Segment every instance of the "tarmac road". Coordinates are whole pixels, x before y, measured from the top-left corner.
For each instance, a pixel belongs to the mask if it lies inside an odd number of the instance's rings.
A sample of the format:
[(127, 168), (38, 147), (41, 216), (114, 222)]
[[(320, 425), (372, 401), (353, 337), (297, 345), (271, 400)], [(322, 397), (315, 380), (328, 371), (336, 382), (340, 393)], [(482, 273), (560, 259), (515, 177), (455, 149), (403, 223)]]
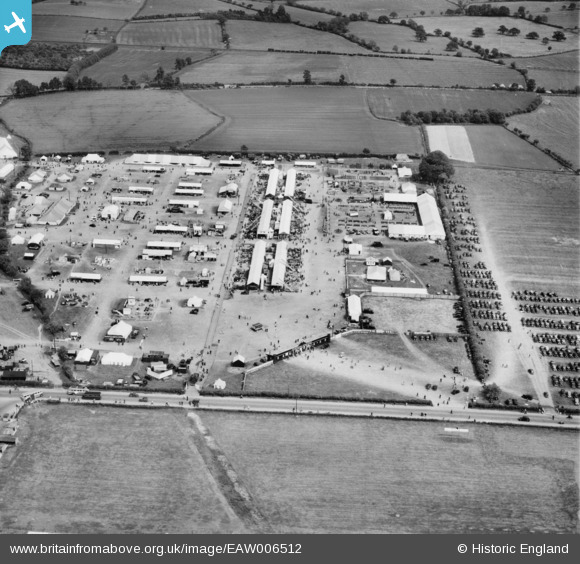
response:
[[(327, 401), (313, 400), (236, 397), (195, 396), (200, 399), (198, 409), (217, 410), (241, 412), (278, 413), (305, 415), (331, 415), (335, 416), (387, 418), (449, 422), (451, 427), (467, 423), (483, 423), (576, 429), (580, 431), (580, 418), (576, 417), (569, 419), (563, 415), (548, 413), (528, 413), (529, 422), (517, 421), (524, 414), (520, 411), (509, 411), (470, 409), (449, 409), (438, 407), (396, 405), (376, 403)], [(193, 400), (193, 393), (187, 396), (183, 395), (152, 393), (139, 393), (139, 397), (130, 397), (129, 392), (119, 391), (102, 391), (102, 401), (97, 402), (81, 400), (81, 396), (67, 395), (66, 390), (62, 388), (43, 389), (43, 401), (51, 398), (60, 399), (65, 404), (69, 402), (90, 404), (97, 403), (107, 405), (123, 404), (129, 407), (143, 407), (147, 405), (193, 409), (188, 400)], [(21, 388), (10, 395), (8, 388), (1, 388), (0, 393), (0, 400), (18, 397), (23, 393), (38, 390)], [(138, 401), (141, 397), (147, 397), (148, 403)]]

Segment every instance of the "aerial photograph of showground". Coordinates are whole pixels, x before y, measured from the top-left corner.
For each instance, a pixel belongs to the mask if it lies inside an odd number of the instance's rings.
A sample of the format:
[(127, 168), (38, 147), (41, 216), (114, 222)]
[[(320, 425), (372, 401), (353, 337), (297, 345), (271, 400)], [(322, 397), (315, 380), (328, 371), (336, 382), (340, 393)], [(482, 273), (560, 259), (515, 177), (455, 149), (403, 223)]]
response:
[(579, 3), (562, 1), (392, 0), (32, 0), (32, 41), (3, 49), (0, 59), (0, 531), (4, 533), (579, 533), (580, 378)]

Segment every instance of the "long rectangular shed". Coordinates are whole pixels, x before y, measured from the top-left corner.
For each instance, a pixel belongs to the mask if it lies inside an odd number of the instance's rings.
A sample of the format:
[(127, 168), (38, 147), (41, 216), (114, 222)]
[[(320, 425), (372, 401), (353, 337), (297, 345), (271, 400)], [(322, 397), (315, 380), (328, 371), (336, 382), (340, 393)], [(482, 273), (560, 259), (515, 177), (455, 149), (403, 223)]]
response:
[(189, 196), (203, 196), (204, 194), (204, 190), (200, 188), (176, 188), (174, 193), (176, 194), (174, 195)]
[(166, 276), (144, 275), (131, 275), (129, 278), (129, 284), (155, 285), (165, 285), (168, 281)]
[(173, 241), (149, 241), (146, 245), (147, 249), (169, 249), (175, 251), (180, 251), (182, 247), (182, 243)]
[(266, 197), (274, 198), (276, 193), (279, 176), (279, 170), (275, 168), (270, 170), (266, 191)]
[(131, 205), (130, 204), (142, 205), (146, 205), (148, 202), (148, 198), (144, 197), (132, 196), (112, 196), (112, 202), (114, 203)]
[(292, 200), (285, 200), (282, 205), (282, 210), (280, 218), (280, 224), (278, 232), (279, 236), (286, 237), (290, 235), (291, 220), (292, 216), (293, 208), (293, 204)]
[(186, 226), (172, 225), (157, 225), (154, 230), (155, 233), (180, 233), (184, 234), (187, 233), (188, 229)]
[(153, 194), (154, 190), (154, 188), (153, 187), (141, 186), (129, 186), (128, 191), (132, 193)]
[(294, 197), (296, 182), (296, 169), (292, 168), (288, 170), (286, 177), (284, 194), (284, 198), (292, 198)]
[(199, 207), (199, 201), (197, 200), (192, 200), (174, 199), (170, 199), (169, 202), (168, 202), (170, 206), (183, 207), (190, 208)]
[(260, 218), (257, 230), (257, 237), (267, 237), (269, 233), (270, 227), (270, 223), (272, 214), (273, 206), (273, 201), (269, 199), (264, 201)]
[(247, 286), (256, 289), (260, 287), (261, 278), (266, 248), (266, 242), (262, 240), (258, 240), (254, 245), (248, 278), (247, 282)]
[(91, 273), (73, 272), (69, 274), (69, 280), (73, 281), (90, 282), (96, 283), (97, 282), (101, 282), (102, 278), (101, 274), (95, 273)]
[(283, 288), (284, 286), (285, 275), (287, 264), (287, 242), (281, 241), (276, 246), (276, 251), (274, 260), (274, 264), (272, 272), (271, 286), (277, 288)]

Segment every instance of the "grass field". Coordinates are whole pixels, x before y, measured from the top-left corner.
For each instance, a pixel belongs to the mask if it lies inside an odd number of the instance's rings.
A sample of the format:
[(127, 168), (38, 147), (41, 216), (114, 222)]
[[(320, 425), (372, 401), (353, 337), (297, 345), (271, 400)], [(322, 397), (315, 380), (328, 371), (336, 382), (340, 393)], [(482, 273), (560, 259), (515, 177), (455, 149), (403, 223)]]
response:
[(102, 91), (98, 92), (65, 93), (50, 95), (42, 99), (43, 104), (39, 104), (36, 97), (11, 102), (1, 108), (0, 117), (31, 141), (35, 152), (75, 151), (113, 149), (159, 148), (194, 140), (219, 122), (218, 118), (203, 109), (179, 92), (159, 91), (115, 92)]
[[(558, 42), (551, 40), (548, 45), (543, 45), (541, 41), (543, 37), (551, 38), (555, 28), (551, 28), (522, 19), (494, 17), (454, 17), (436, 18), (426, 17), (421, 19), (420, 23), (424, 26), (427, 33), (431, 33), (438, 28), (444, 32), (449, 31), (452, 37), (473, 41), (473, 45), (480, 45), (484, 48), (496, 48), (501, 52), (508, 53), (515, 57), (545, 54), (569, 50), (575, 36), (571, 36), (565, 41)], [(521, 31), (519, 36), (500, 35), (497, 30), (501, 25), (505, 25), (509, 29), (516, 27)], [(472, 37), (472, 30), (477, 27), (482, 27), (485, 33), (484, 37), (476, 38)], [(524, 38), (528, 33), (534, 31), (541, 37), (537, 40), (531, 40)], [(553, 48), (548, 52), (548, 47)]]
[(91, 0), (90, 2), (76, 5), (72, 4), (69, 0), (45, 0), (41, 2), (33, 4), (32, 12), (35, 19), (35, 26), (40, 17), (48, 15), (57, 16), (75, 16), (89, 18), (98, 18), (116, 20), (121, 20), (130, 19), (139, 9), (143, 3), (143, 0)]
[(484, 126), (470, 125), (465, 127), (475, 158), (475, 163), (489, 167), (500, 167), (549, 170), (558, 170), (560, 165), (541, 151), (500, 126)]
[[(437, 405), (453, 397), (453, 407), (463, 407), (467, 396), (462, 393), (455, 396), (450, 396), (452, 385), (451, 372), (454, 366), (459, 366), (462, 370), (461, 384), (471, 386), (471, 393), (475, 393), (481, 385), (473, 379), (473, 372), (468, 359), (463, 341), (449, 342), (445, 339), (439, 339), (429, 348), (423, 347), (421, 342), (409, 340), (397, 326), (398, 334), (352, 334), (332, 341), (327, 349), (316, 349), (247, 375), (244, 391), (290, 395), (317, 395), (323, 397), (340, 397), (349, 399), (388, 400), (408, 401), (412, 399), (428, 400)], [(437, 390), (426, 390), (426, 384), (438, 385)], [(417, 308), (407, 310), (411, 316), (417, 314)], [(384, 314), (386, 310), (382, 309), (377, 314)], [(437, 317), (437, 312), (430, 308), (432, 313)], [(372, 301), (370, 305), (375, 306), (378, 302)]]
[(548, 90), (571, 90), (575, 88), (580, 84), (579, 62), (579, 51), (569, 51), (569, 52), (551, 55), (523, 58), (514, 60), (518, 67), (528, 69), (530, 78), (536, 80), (537, 86), (541, 86)]
[(473, 109), (485, 109), (492, 108), (505, 113), (523, 110), (536, 98), (536, 94), (525, 92), (448, 90), (432, 89), (418, 89), (406, 88), (404, 89), (369, 89), (367, 99), (372, 113), (379, 118), (397, 119), (403, 111), (410, 110), (414, 112), (434, 110), (452, 109), (460, 113)]
[(41, 406), (31, 409), (21, 416), (20, 445), (2, 459), (0, 465), (2, 477), (0, 485), (0, 521), (3, 532), (24, 533), (30, 530), (58, 533), (210, 533), (239, 531), (236, 521), (209, 473), (201, 456), (191, 439), (192, 432), (184, 414), (164, 411), (125, 410), (102, 407)]
[(134, 79), (138, 82), (147, 82), (146, 77), (152, 79), (160, 65), (167, 73), (175, 68), (175, 59), (191, 57), (194, 62), (209, 56), (209, 51), (192, 49), (182, 50), (173, 50), (154, 48), (126, 47), (122, 46), (114, 53), (86, 70), (82, 73), (106, 85), (121, 85), (123, 75), (127, 74), (130, 79)]
[(212, 12), (233, 10), (237, 10), (248, 12), (243, 7), (214, 0), (145, 0), (143, 9), (138, 16), (146, 16), (163, 15), (183, 13)]
[(577, 220), (580, 212), (575, 176), (535, 172), (481, 170), (462, 168), (456, 170), (457, 181), (468, 187), (473, 215), (485, 226), (491, 240), (492, 250), (499, 266), (504, 270), (512, 288), (521, 289), (527, 288), (558, 292), (562, 295), (577, 295), (580, 276), (580, 261), (578, 250), (580, 243), (580, 233)]
[[(367, 22), (352, 22), (349, 26), (349, 31), (362, 39), (375, 41), (381, 51), (388, 52), (399, 51), (404, 49), (413, 53), (428, 54), (447, 54), (445, 48), (449, 41), (447, 38), (439, 37), (429, 37), (427, 41), (423, 42), (419, 42), (415, 37), (415, 33), (410, 28), (396, 25), (384, 25)], [(469, 50), (461, 49), (463, 56), (470, 57), (476, 55)]]
[(522, 76), (512, 69), (474, 59), (443, 57), (430, 61), (393, 58), (381, 58), (290, 53), (240, 52), (228, 51), (218, 58), (204, 62), (181, 71), (180, 76), (183, 83), (244, 83), (278, 81), (285, 82), (289, 79), (296, 82), (302, 82), (304, 69), (310, 70), (314, 83), (330, 80), (337, 81), (342, 73), (348, 81), (359, 84), (381, 84), (388, 85), (391, 79), (395, 79), (399, 85), (452, 86), (459, 85), (471, 87), (490, 86), (494, 83), (522, 83)]
[(197, 47), (218, 48), (223, 47), (220, 28), (216, 21), (208, 20), (165, 21), (161, 20), (150, 22), (132, 22), (125, 26), (118, 35), (117, 44), (144, 46), (162, 46), (183, 48), (188, 47)]
[(572, 433), (491, 426), (469, 426), (470, 440), (456, 441), (442, 435), (442, 425), (414, 422), (320, 418), (302, 418), (268, 415), (213, 413), (207, 412), (202, 418), (275, 531), (290, 533), (410, 533), (575, 532), (578, 520), (578, 487), (575, 466), (578, 456), (577, 435)]
[(563, 97), (545, 97), (545, 103), (532, 113), (509, 117), (510, 128), (516, 127), (525, 133), (529, 134), (531, 139), (538, 139), (540, 147), (549, 148), (572, 162), (576, 168), (580, 168), (580, 150), (578, 136), (580, 127), (578, 111), (578, 99)]
[(61, 79), (63, 79), (66, 74), (65, 72), (57, 71), (29, 70), (6, 68), (2, 68), (0, 71), (0, 96), (8, 95), (10, 93), (10, 89), (16, 81), (23, 79), (28, 81), (35, 85), (39, 85), (44, 81), (48, 82), (55, 76)]
[(290, 24), (283, 24), (232, 20), (227, 22), (226, 28), (231, 38), (230, 43), (232, 49), (241, 49), (265, 51), (269, 48), (314, 51), (328, 51), (342, 53), (369, 53), (366, 49), (337, 35), (313, 30)]
[(311, 151), (344, 151), (361, 152), (365, 147), (374, 152), (387, 153), (391, 152), (422, 153), (422, 144), (418, 129), (375, 119), (366, 106), (364, 90), (348, 88), (277, 88), (210, 91), (191, 91), (186, 94), (193, 100), (198, 100), (218, 114), (226, 117), (225, 124), (193, 146), (210, 150), (238, 150), (244, 143), (253, 151), (266, 150)]
[(313, 6), (337, 10), (342, 12), (347, 15), (351, 13), (367, 12), (371, 18), (377, 18), (381, 15), (388, 15), (393, 12), (397, 13), (399, 17), (419, 16), (421, 11), (426, 11), (427, 14), (438, 14), (448, 9), (449, 5), (443, 0), (336, 0), (302, 0), (300, 3)]
[[(114, 36), (116, 31), (120, 29), (124, 22), (120, 20), (77, 17), (44, 16), (35, 18), (32, 33), (32, 41), (60, 42), (97, 43), (109, 43)], [(86, 31), (101, 30), (97, 35)]]

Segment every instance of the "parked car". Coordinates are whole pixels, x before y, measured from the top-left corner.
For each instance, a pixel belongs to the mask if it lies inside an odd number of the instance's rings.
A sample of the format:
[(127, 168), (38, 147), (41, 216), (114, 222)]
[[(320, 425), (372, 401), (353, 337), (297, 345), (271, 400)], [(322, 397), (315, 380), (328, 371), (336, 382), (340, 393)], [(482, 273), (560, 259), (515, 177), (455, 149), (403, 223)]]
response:
[(139, 394), (135, 392), (130, 392), (129, 395), (129, 397), (139, 397)]
[(144, 402), (144, 403), (148, 402), (148, 398), (146, 397), (140, 397), (138, 401), (140, 402)]
[(527, 422), (531, 421), (529, 420), (531, 419), (527, 416), (522, 416), (518, 418), (518, 421)]

